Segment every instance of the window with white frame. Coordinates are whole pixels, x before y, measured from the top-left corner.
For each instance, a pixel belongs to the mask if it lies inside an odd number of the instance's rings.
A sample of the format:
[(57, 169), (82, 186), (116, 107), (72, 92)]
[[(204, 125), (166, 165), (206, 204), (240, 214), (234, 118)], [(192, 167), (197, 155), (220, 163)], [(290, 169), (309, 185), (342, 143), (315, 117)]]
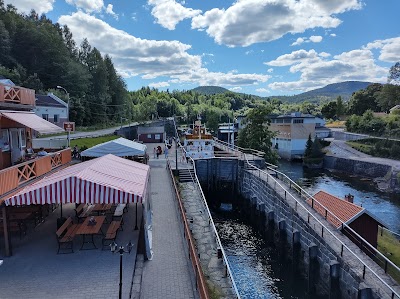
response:
[(59, 122), (59, 115), (55, 114), (54, 115), (53, 122), (55, 123)]
[(20, 128), (19, 131), (19, 136), (21, 148), (25, 148), (26, 146), (26, 132), (25, 128)]
[(42, 114), (42, 118), (48, 121), (48, 114)]

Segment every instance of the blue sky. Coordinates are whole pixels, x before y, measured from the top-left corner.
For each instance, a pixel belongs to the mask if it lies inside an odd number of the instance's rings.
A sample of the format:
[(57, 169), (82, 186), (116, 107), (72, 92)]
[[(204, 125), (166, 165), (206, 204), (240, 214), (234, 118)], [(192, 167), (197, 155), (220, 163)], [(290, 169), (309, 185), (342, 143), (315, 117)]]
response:
[(118, 71), (125, 79), (129, 90), (136, 90), (143, 86), (155, 87), (162, 90), (189, 89), (202, 85), (218, 85), (234, 91), (266, 96), (296, 94), (332, 83), (353, 80), (377, 82), (386, 82), (389, 68), (400, 59), (400, 23), (398, 16), (400, 1), (396, 0), (242, 0), (232, 1), (190, 0), (184, 1), (160, 0), (5, 0), (6, 4), (11, 3), (24, 13), (34, 9), (39, 13), (44, 13), (52, 20), (70, 28), (78, 45), (85, 38), (103, 53), (111, 56)]

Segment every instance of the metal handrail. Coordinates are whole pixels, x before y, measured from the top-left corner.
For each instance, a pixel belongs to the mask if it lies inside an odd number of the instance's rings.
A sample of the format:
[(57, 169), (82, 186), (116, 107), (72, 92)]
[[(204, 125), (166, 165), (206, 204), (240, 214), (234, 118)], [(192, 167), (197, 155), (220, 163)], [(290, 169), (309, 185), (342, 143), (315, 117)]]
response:
[[(364, 268), (363, 272), (365, 273), (365, 269), (367, 269), (382, 283), (390, 290), (392, 294), (392, 299), (395, 296), (400, 299), (400, 294), (398, 293), (390, 286), (376, 273), (358, 257), (356, 253), (355, 253), (345, 244), (337, 237), (334, 234), (331, 230), (320, 221), (310, 212), (309, 207), (307, 208), (300, 202), (283, 186), (272, 176), (267, 172), (258, 168), (254, 165), (249, 162), (245, 155), (246, 162), (249, 166), (260, 173), (262, 172), (264, 174), (269, 178), (275, 181), (275, 185), (277, 185), (282, 188), (285, 192), (289, 194), (297, 204), (299, 206), (306, 210), (309, 216), (310, 216), (327, 232), (335, 239), (340, 243), (342, 248), (343, 253), (343, 248), (347, 249), (363, 266)], [(284, 177), (285, 176), (301, 190), (299, 191), (309, 194), (289, 178), (285, 174), (281, 173)], [(274, 169), (269, 169), (277, 172), (279, 172)], [(319, 201), (313, 199), (317, 202)]]
[[(231, 269), (227, 258), (221, 242), (216, 228), (212, 217), (210, 211), (204, 194), (197, 176), (195, 161), (190, 157), (189, 158), (193, 164), (195, 180), (193, 180), (196, 184), (202, 198), (202, 201), (205, 206), (206, 211), (209, 219), (209, 223), (211, 226), (214, 232), (216, 239), (217, 246), (220, 248), (226, 269), (227, 277), (229, 273), (229, 277), (237, 297), (239, 299), (241, 298), (232, 274), (233, 272)], [(176, 136), (178, 136), (176, 128), (175, 120), (174, 119), (174, 124)], [(181, 150), (185, 152), (186, 155), (186, 153), (185, 148), (181, 146)], [(190, 175), (192, 176), (191, 172)], [(192, 179), (194, 179), (193, 176)]]
[(400, 273), (400, 268), (390, 260), (374, 247), (360, 235), (355, 231), (347, 224), (340, 219), (321, 203), (295, 182), (291, 179), (285, 174), (269, 167), (266, 167), (270, 170), (276, 173), (276, 177), (278, 177), (277, 174), (279, 174), (283, 177), (290, 182), (289, 189), (291, 185), (296, 186), (295, 191), (300, 190), (300, 196), (307, 195), (303, 197), (311, 200), (313, 208), (315, 202), (316, 203), (325, 210), (325, 213), (329, 214), (339, 222), (341, 226), (341, 229), (346, 228), (362, 241), (363, 245), (367, 245), (371, 249), (373, 253), (379, 254), (379, 257), (383, 258), (385, 262), (389, 264), (396, 270)]
[(179, 210), (184, 227), (184, 237), (187, 238), (189, 253), (192, 260), (192, 266), (195, 273), (200, 296), (201, 299), (206, 299), (210, 298), (208, 292), (207, 285), (205, 281), (204, 276), (200, 262), (196, 252), (196, 248), (193, 239), (189, 226), (185, 213), (184, 207), (176, 184), (169, 161), (167, 159), (167, 164), (175, 193), (178, 203)]

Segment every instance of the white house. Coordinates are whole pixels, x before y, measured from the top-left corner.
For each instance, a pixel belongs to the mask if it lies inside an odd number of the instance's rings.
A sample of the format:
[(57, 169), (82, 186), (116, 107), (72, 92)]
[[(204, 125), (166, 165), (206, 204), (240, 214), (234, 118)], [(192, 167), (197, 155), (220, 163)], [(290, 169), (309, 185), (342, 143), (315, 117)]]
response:
[(35, 114), (52, 123), (62, 128), (64, 122), (68, 121), (68, 104), (53, 94), (51, 92), (46, 95), (35, 95), (36, 101), (36, 107), (34, 110)]
[(290, 160), (296, 158), (300, 158), (304, 155), (305, 147), (309, 134), (313, 140), (315, 137), (322, 138), (328, 137), (330, 134), (330, 130), (325, 127), (325, 121), (318, 117), (308, 114), (303, 114), (299, 112), (295, 112), (288, 115), (270, 116), (271, 122), (269, 129), (276, 132), (276, 136), (271, 140), (280, 157)]

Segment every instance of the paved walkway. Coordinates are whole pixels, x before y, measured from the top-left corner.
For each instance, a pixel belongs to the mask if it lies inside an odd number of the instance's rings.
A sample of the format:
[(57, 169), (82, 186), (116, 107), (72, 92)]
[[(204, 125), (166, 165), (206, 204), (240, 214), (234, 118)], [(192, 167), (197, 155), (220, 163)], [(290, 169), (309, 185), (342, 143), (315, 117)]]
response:
[[(84, 299), (89, 298), (117, 298), (119, 289), (119, 255), (111, 253), (109, 249), (101, 250), (79, 250), (82, 240), (81, 236), (74, 237), (74, 253), (68, 254), (57, 254), (57, 244), (55, 235), (56, 229), (56, 220), (60, 214), (60, 207), (47, 217), (45, 222), (34, 228), (29, 224), (26, 236), (20, 239), (17, 235), (12, 237), (13, 253), (12, 257), (4, 257), (3, 240), (0, 235), (0, 260), (3, 259), (3, 263), (0, 267), (0, 299), (27, 298), (31, 299), (64, 298)], [(136, 250), (139, 235), (138, 230), (134, 230), (135, 221), (135, 204), (130, 204), (128, 211), (124, 215), (124, 230), (119, 232), (116, 241), (120, 245), (124, 246), (131, 240), (134, 245), (132, 252), (123, 256), (123, 293), (122, 298), (128, 298), (131, 286), (133, 270), (135, 266)], [(63, 216), (74, 216), (74, 204), (64, 204), (63, 209)], [(101, 244), (101, 236), (95, 236), (95, 242), (99, 248)], [(107, 230), (108, 224), (104, 224), (103, 231)], [(140, 205), (138, 214), (140, 218), (141, 212)]]
[(400, 161), (396, 160), (376, 157), (371, 156), (361, 152), (354, 149), (350, 146), (344, 141), (338, 140), (334, 140), (328, 148), (331, 155), (338, 157), (368, 162), (380, 164), (393, 166), (395, 170), (400, 170)]
[(192, 282), (194, 278), (184, 241), (180, 228), (181, 224), (179, 220), (175, 202), (168, 172), (166, 168), (166, 160), (163, 155), (158, 159), (154, 159), (152, 155), (152, 145), (148, 144), (148, 150), (150, 155), (151, 177), (151, 190), (153, 213), (153, 247), (154, 255), (152, 260), (145, 262), (143, 272), (141, 292), (141, 298), (146, 299), (176, 299), (180, 298), (184, 299), (197, 298), (196, 290)]

